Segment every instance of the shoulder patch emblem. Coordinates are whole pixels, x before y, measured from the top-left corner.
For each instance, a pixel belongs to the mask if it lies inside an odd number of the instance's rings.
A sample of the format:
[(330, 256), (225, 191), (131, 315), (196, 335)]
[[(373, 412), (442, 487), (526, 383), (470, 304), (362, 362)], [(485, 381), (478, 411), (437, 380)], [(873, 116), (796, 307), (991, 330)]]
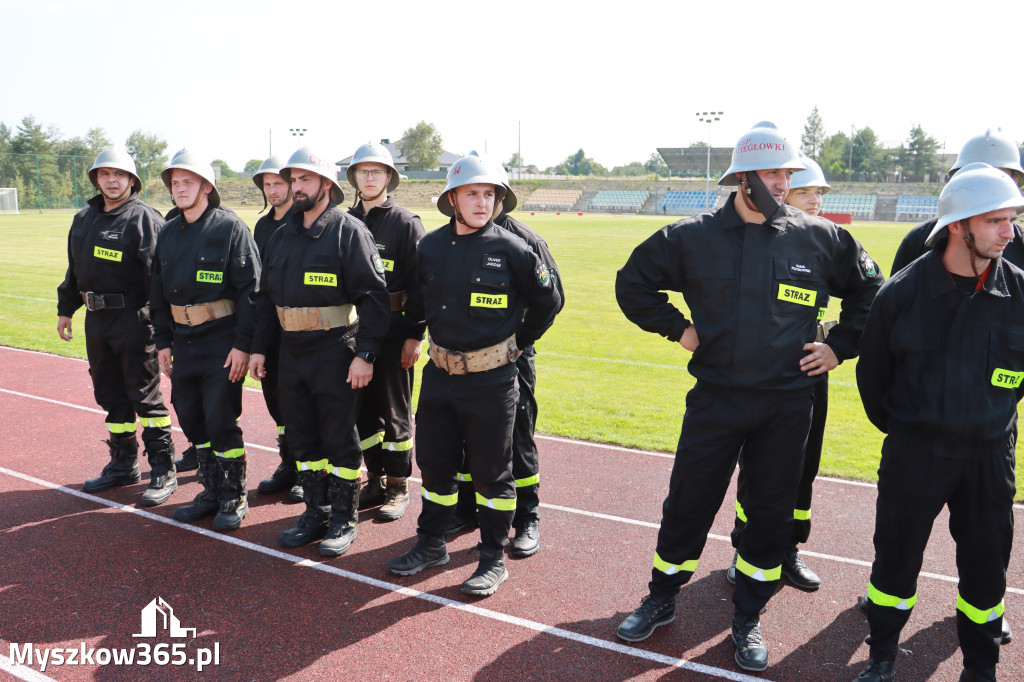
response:
[(383, 274), (385, 271), (385, 266), (382, 260), (378, 254), (373, 254), (373, 262), (375, 270), (380, 274)]
[(542, 263), (536, 270), (538, 283), (543, 286), (547, 286), (550, 282), (550, 275), (546, 267)]
[(865, 276), (873, 278), (879, 276), (880, 272), (876, 264), (866, 252), (862, 251), (859, 257), (859, 262), (861, 269)]

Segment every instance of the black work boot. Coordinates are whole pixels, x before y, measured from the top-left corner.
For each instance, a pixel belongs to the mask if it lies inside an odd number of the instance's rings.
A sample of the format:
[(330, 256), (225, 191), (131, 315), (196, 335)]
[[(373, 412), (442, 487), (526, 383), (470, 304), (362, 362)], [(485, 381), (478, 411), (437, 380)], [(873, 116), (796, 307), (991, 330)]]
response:
[(261, 481), (256, 488), (260, 494), (274, 494), (286, 491), (290, 492), (293, 487), (299, 487), (300, 492), (298, 501), (302, 501), (301, 492), (301, 487), (297, 485), (297, 469), (294, 461), (290, 457), (284, 435), (278, 435), (279, 454), (281, 461), (270, 477)]
[(511, 544), (509, 552), (510, 556), (520, 558), (528, 557), (534, 555), (539, 549), (540, 538), (539, 529), (539, 521), (536, 519), (528, 519), (514, 524), (515, 534)]
[(483, 597), (493, 595), (501, 584), (507, 580), (509, 575), (505, 565), (504, 549), (488, 547), (480, 545), (478, 547), (480, 554), (480, 558), (477, 569), (470, 578), (461, 584), (461, 591), (466, 594)]
[(213, 522), (213, 530), (230, 530), (238, 528), (248, 511), (246, 484), (246, 455), (235, 458), (216, 458), (216, 463), (219, 469), (220, 475), (219, 510)]
[(867, 666), (863, 672), (855, 679), (855, 682), (891, 682), (895, 680), (894, 663), (894, 656), (882, 658), (870, 658)]
[(962, 671), (958, 682), (996, 682), (995, 667), (989, 668), (978, 668), (974, 667), (970, 668), (965, 667)]
[(638, 642), (646, 639), (651, 636), (656, 628), (674, 621), (675, 614), (676, 596), (652, 593), (643, 598), (639, 607), (622, 621), (616, 631), (616, 635), (621, 639), (628, 642)]
[(181, 459), (175, 461), (175, 468), (177, 472), (183, 472), (196, 470), (199, 466), (199, 461), (198, 452), (196, 446), (190, 443), (188, 448), (182, 454)]
[(430, 567), (446, 564), (451, 560), (447, 552), (444, 537), (434, 537), (419, 533), (416, 545), (408, 552), (398, 557), (390, 559), (387, 563), (387, 568), (392, 572), (398, 575), (412, 575)]
[(327, 493), (327, 482), (323, 471), (298, 471), (297, 480), (302, 488), (306, 510), (299, 516), (296, 526), (283, 532), (280, 537), (281, 544), (287, 547), (298, 547), (323, 537), (327, 532), (332, 509), (326, 499)]
[(734, 552), (734, 556), (731, 564), (726, 573), (726, 578), (728, 582), (732, 585), (736, 585), (736, 576), (737, 568), (738, 552)]
[(821, 582), (820, 577), (804, 563), (796, 545), (791, 545), (785, 554), (781, 566), (781, 572), (793, 586), (806, 591), (814, 591), (820, 588)]
[(147, 443), (146, 450), (151, 468), (151, 480), (148, 488), (144, 491), (140, 501), (140, 506), (156, 506), (165, 502), (177, 488), (176, 472), (173, 458), (174, 452), (173, 441), (168, 440)]
[(732, 627), (732, 638), (736, 646), (735, 659), (740, 668), (750, 671), (762, 671), (766, 669), (768, 664), (768, 651), (760, 629), (759, 615), (753, 615), (743, 614), (738, 611), (734, 613)]
[(188, 504), (174, 510), (171, 518), (184, 523), (191, 523), (216, 513), (219, 508), (220, 470), (215, 460), (216, 459), (210, 448), (199, 448), (198, 455), (199, 462), (197, 477), (204, 489)]
[(141, 479), (141, 474), (137, 461), (138, 443), (134, 433), (122, 435), (112, 434), (109, 440), (105, 441), (109, 447), (110, 461), (104, 467), (99, 476), (85, 481), (82, 488), (84, 492), (91, 493), (101, 492), (116, 487), (138, 483)]
[(386, 483), (386, 476), (379, 474), (368, 473), (368, 477), (363, 486), (360, 492), (359, 501), (359, 510), (372, 508), (380, 505), (384, 502)]
[(402, 518), (409, 504), (409, 498), (407, 478), (388, 477), (384, 494), (384, 500), (377, 513), (377, 519), (385, 521), (394, 521)]
[(351, 544), (357, 537), (358, 508), (360, 481), (342, 479), (336, 476), (327, 476), (328, 496), (331, 508), (331, 516), (328, 529), (320, 544), (319, 553), (323, 556), (341, 556), (347, 552)]
[(1005, 645), (1012, 642), (1013, 637), (1010, 625), (1004, 612), (1002, 619), (1002, 627), (1000, 644)]
[(458, 483), (458, 494), (455, 513), (449, 526), (445, 530), (445, 537), (462, 531), (475, 529), (480, 525), (477, 516), (476, 493), (472, 482), (463, 482)]

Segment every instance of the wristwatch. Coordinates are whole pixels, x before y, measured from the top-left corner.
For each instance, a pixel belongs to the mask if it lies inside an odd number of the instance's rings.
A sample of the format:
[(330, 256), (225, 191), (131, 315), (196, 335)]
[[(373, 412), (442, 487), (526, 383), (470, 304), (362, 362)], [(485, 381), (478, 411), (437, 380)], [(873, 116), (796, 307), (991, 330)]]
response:
[(375, 353), (371, 352), (360, 352), (356, 354), (356, 357), (361, 359), (370, 364), (374, 364), (376, 357)]

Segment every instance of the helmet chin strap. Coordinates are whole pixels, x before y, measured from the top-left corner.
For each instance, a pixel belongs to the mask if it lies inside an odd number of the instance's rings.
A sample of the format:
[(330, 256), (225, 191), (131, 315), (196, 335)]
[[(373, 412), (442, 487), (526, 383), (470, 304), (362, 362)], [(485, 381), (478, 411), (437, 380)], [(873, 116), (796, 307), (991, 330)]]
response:
[(962, 237), (970, 254), (970, 260), (972, 271), (980, 283), (981, 277), (976, 265), (976, 260), (979, 256), (976, 247), (975, 239), (973, 234), (970, 230), (969, 224), (965, 220), (961, 220), (961, 224), (964, 230)]
[(192, 204), (186, 208), (182, 209), (182, 214), (194, 208), (199, 202), (201, 198), (204, 194), (203, 190), (208, 183), (204, 180), (196, 197)]
[(779, 209), (781, 205), (774, 197), (755, 171), (748, 171), (741, 174), (739, 194), (748, 210), (754, 211), (764, 216), (766, 222), (771, 220)]
[(355, 200), (353, 204), (353, 208), (357, 205), (362, 201), (372, 202), (376, 200), (381, 196), (387, 191), (387, 185), (385, 184), (384, 188), (381, 189), (376, 195), (369, 197), (362, 193), (357, 187)]

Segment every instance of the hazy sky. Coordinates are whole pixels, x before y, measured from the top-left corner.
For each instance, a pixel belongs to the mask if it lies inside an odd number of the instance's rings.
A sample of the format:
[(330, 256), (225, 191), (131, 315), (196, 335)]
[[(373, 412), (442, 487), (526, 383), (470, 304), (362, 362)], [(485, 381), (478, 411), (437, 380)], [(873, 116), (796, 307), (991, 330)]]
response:
[(131, 3), (96, 0), (37, 0), (4, 4), (0, 120), (13, 128), (27, 114), (73, 138), (99, 125), (118, 143), (137, 127), (167, 139), (169, 155), (187, 143), (239, 170), (249, 158), (266, 158), (271, 135), (275, 153), (288, 154), (301, 144), (288, 129), (301, 126), (328, 157), (342, 159), (367, 140), (395, 139), (421, 119), (436, 125), (448, 150), (460, 154), (475, 148), (503, 161), (518, 149), (521, 121), (523, 159), (544, 168), (581, 148), (607, 168), (646, 158), (659, 146), (685, 146), (709, 135), (694, 113), (714, 109), (726, 114), (712, 129), (712, 145), (729, 146), (757, 120), (773, 120), (791, 140), (798, 141), (809, 112), (817, 104), (829, 133), (870, 125), (884, 143), (898, 144), (917, 123), (953, 153), (969, 138), (993, 124), (1018, 141), (1024, 134), (1024, 94), (1018, 36), (1024, 4), (976, 1), (944, 13), (940, 5), (863, 0), (859, 3), (729, 2), (710, 3), (634, 1), (611, 4), (523, 0), (515, 2), (408, 2), (179, 0)]

